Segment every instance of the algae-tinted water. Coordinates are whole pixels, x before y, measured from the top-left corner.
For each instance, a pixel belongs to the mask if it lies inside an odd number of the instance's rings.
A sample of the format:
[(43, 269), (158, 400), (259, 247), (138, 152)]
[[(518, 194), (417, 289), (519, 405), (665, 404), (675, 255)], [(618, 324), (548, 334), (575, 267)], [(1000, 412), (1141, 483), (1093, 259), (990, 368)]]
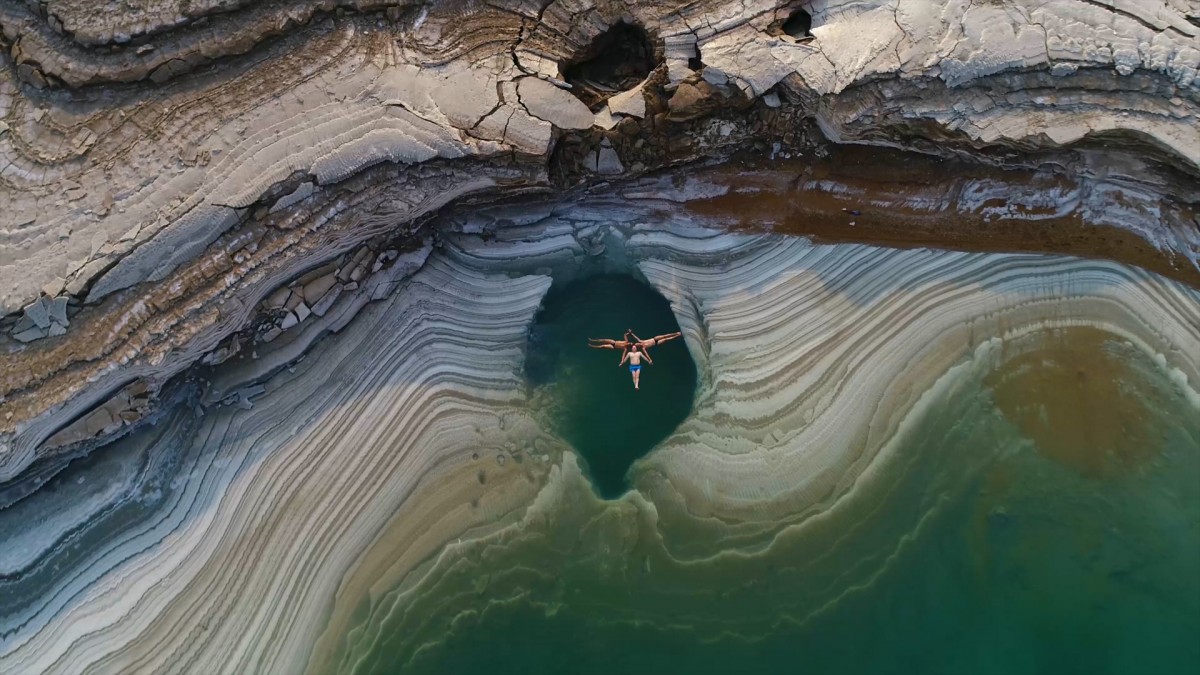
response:
[[(1194, 673), (1200, 671), (1200, 428), (1193, 402), (1150, 358), (1120, 342), (1085, 330), (1052, 335), (1042, 348), (983, 369), (939, 395), (872, 479), (820, 521), (783, 531), (761, 553), (680, 561), (662, 547), (653, 510), (637, 500), (599, 501), (582, 485), (541, 519), (435, 570), (403, 611), (383, 616), (379, 640), (355, 662), (354, 672), (459, 673)], [(1111, 425), (1117, 438), (1104, 436), (1092, 457), (1072, 435), (1090, 434), (1096, 425)]]
[(639, 391), (634, 390), (628, 366), (619, 366), (621, 351), (588, 348), (588, 337), (620, 338), (629, 327), (642, 339), (680, 331), (668, 301), (647, 285), (627, 275), (598, 275), (551, 287), (532, 326), (526, 364), (527, 378), (540, 391), (536, 397), (555, 430), (582, 455), (598, 492), (605, 497), (616, 497), (626, 489), (625, 476), (631, 464), (669, 435), (690, 412), (696, 387), (696, 369), (682, 338), (649, 349), (653, 365), (643, 364)]

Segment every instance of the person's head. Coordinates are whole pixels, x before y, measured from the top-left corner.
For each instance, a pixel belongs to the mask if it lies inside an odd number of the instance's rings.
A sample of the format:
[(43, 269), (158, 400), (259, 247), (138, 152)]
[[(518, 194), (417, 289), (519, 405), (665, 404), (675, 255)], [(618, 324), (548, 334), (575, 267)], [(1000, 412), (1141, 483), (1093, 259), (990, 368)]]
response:
[(635, 353), (640, 352), (641, 348), (639, 344), (635, 342), (630, 347), (630, 351)]

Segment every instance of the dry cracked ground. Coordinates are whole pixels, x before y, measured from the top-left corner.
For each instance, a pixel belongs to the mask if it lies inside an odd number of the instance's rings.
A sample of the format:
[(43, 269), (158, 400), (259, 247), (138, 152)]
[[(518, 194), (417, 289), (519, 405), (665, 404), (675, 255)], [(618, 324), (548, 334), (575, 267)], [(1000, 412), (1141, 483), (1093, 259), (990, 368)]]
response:
[[(966, 350), (979, 348), (972, 320), (1014, 331), (1040, 301), (1000, 293), (1025, 278), (1047, 297), (1071, 298), (1138, 344), (1153, 344), (1194, 387), (1200, 353), (1196, 288), (1200, 283), (1200, 4), (1194, 0), (691, 0), (425, 0), (0, 0), (0, 514), (7, 512), (0, 558), (0, 670), (248, 672), (351, 669), (344, 634), (369, 588), (422, 571), (451, 541), (490, 523), (526, 523), (578, 468), (530, 414), (519, 379), (524, 333), (552, 277), (591, 258), (634, 268), (672, 302), (713, 405), (711, 426), (698, 402), (690, 465), (664, 451), (639, 483), (664, 512), (706, 517), (728, 547), (742, 546), (836, 500), (887, 443), (864, 433), (822, 453), (790, 452), (795, 434), (762, 429), (762, 416), (795, 430), (858, 414), (840, 396), (906, 411), (917, 404), (895, 382), (922, 392)], [(812, 289), (785, 273), (799, 264), (835, 277), (853, 269), (863, 307), (828, 309), (841, 327), (793, 347), (812, 319), (790, 314)], [(750, 335), (802, 373), (824, 362), (843, 382), (779, 383), (758, 371), (734, 377), (725, 349)], [(765, 471), (816, 478), (755, 490), (765, 469), (742, 461), (734, 436), (777, 445), (790, 459)], [(886, 369), (842, 348), (852, 325), (896, 326), (892, 342), (868, 350)], [(721, 443), (710, 439), (739, 417), (738, 396), (772, 409)], [(65, 486), (55, 481), (81, 457), (117, 479)], [(1141, 288), (1121, 296), (1116, 280), (1082, 288), (1062, 275), (1073, 264)], [(931, 279), (940, 274), (995, 297), (974, 309)], [(731, 287), (758, 289), (736, 301), (760, 313), (734, 317)], [(473, 463), (480, 454), (528, 460), (491, 462), (487, 483)], [(899, 415), (861, 422), (884, 431), (898, 426)], [(929, 378), (901, 369), (926, 358)], [(793, 287), (757, 280), (772, 269)], [(844, 254), (832, 242), (871, 244)], [(709, 494), (705, 474), (729, 483)], [(259, 560), (252, 575), (229, 561)], [(137, 502), (138, 514), (103, 520)]]

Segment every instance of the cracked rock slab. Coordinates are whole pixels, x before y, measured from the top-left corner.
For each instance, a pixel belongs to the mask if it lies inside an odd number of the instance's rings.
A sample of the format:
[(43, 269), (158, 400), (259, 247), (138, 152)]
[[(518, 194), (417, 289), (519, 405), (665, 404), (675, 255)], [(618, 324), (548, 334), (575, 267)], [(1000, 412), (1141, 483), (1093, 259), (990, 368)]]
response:
[(568, 91), (536, 77), (525, 77), (518, 82), (517, 91), (522, 105), (532, 116), (563, 129), (586, 129), (593, 125), (593, 115), (586, 105)]

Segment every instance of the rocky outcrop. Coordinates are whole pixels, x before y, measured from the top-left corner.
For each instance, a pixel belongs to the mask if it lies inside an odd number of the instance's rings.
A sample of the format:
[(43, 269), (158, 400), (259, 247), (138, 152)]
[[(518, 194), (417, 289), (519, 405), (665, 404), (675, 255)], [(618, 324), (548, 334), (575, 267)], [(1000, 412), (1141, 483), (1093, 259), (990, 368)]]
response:
[[(45, 439), (136, 378), (155, 388), (262, 315), (252, 309), (276, 287), (386, 233), (394, 233), (447, 203), (481, 192), (493, 197), (628, 174), (757, 146), (774, 155), (819, 155), (825, 139), (905, 148), (995, 166), (1020, 166), (1085, 185), (1081, 221), (1147, 241), (1181, 278), (1199, 278), (1196, 215), (1197, 29), (1186, 5), (1109, 7), (1066, 0), (1050, 6), (907, 3), (786, 5), (770, 2), (628, 6), (609, 4), (490, 5), (464, 15), (452, 5), (148, 4), (129, 16), (82, 13), (71, 3), (6, 7), (0, 17), (11, 58), (0, 80), (0, 187), (7, 201), (0, 268), (1, 331), (30, 347), (9, 346), (0, 387), (0, 476), (9, 480), (35, 459)], [(57, 322), (38, 323), (43, 305), (55, 308)]]
[[(1200, 252), (1200, 30), (1195, 3), (1058, 1), (678, 2), (411, 3), (402, 1), (144, 2), (109, 12), (77, 0), (0, 4), (0, 421), (0, 515), (6, 517), (5, 595), (0, 670), (158, 668), (166, 657), (199, 669), (299, 668), (324, 616), (343, 628), (369, 585), (403, 577), (471, 526), (532, 518), (527, 500), (561, 495), (573, 465), (530, 418), (511, 371), (520, 361), (519, 337), (548, 282), (588, 259), (635, 267), (673, 301), (708, 387), (685, 431), (644, 464), (639, 486), (668, 520), (702, 512), (729, 524), (731, 541), (756, 541), (846, 494), (958, 359), (991, 359), (987, 338), (1059, 323), (1096, 325), (1165, 360), (1194, 388)], [(46, 564), (117, 512), (128, 526), (67, 579)], [(42, 486), (65, 480), (67, 463), (109, 443), (94, 469), (108, 487), (79, 489), (74, 500)], [(740, 364), (729, 356), (751, 339), (790, 370), (839, 375), (777, 382), (755, 358)], [(531, 454), (476, 479), (498, 436)], [(286, 619), (245, 613), (288, 595), (306, 608)], [(961, 248), (958, 253), (812, 244), (811, 240)], [(281, 515), (285, 503), (320, 505), (308, 522)], [(233, 581), (244, 556), (278, 563)], [(771, 449), (771, 461), (727, 452), (750, 442)], [(874, 412), (847, 408), (846, 387), (875, 402)], [(759, 483), (761, 472), (807, 476), (790, 485)], [(412, 539), (433, 532), (398, 558), (387, 537)], [(311, 655), (315, 664), (340, 652), (329, 637)], [(1039, 309), (1054, 295), (1070, 298), (1054, 318)], [(412, 366), (400, 354), (429, 348), (432, 360)], [(824, 318), (802, 327), (793, 310), (802, 306)], [(405, 419), (385, 434), (362, 420)], [(266, 522), (279, 524), (269, 541), (250, 534)], [(413, 369), (394, 381), (378, 364)], [(430, 431), (430, 424), (462, 427), (448, 437)], [(791, 432), (766, 437), (762, 419)], [(35, 532), (20, 524), (53, 512)], [(322, 528), (337, 521), (353, 542)], [(839, 293), (817, 282), (839, 278)]]

